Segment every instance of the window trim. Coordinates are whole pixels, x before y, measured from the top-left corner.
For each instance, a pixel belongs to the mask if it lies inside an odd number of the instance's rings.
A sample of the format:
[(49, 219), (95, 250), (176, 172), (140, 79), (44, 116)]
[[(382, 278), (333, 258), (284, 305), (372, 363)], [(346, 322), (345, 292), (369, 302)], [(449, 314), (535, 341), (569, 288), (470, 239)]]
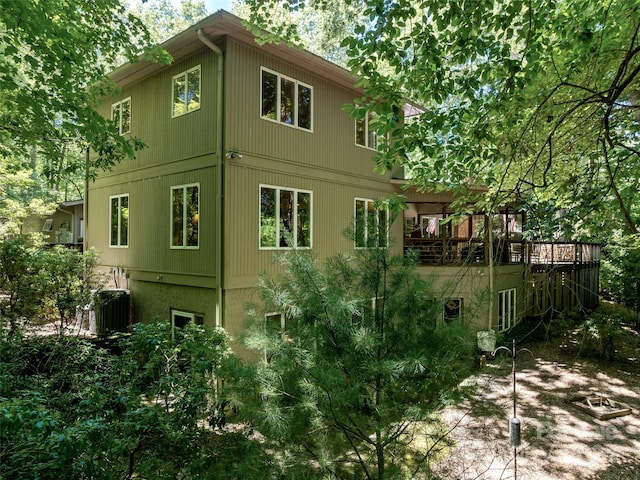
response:
[[(385, 230), (384, 245), (380, 245), (380, 228), (379, 215), (376, 215), (376, 236), (378, 240), (375, 245), (371, 246), (368, 245), (368, 232), (369, 234), (368, 226), (365, 224), (364, 232), (365, 236), (363, 246), (358, 246), (357, 243), (356, 231), (357, 225), (357, 207), (358, 201), (365, 202), (365, 211), (368, 212), (368, 205), (372, 204), (377, 211), (382, 210), (376, 206), (377, 201), (369, 198), (358, 197), (354, 197), (354, 212), (353, 216), (354, 226), (354, 249), (379, 248), (388, 248), (390, 237), (390, 221), (388, 204), (384, 203), (384, 209), (386, 213), (386, 220), (387, 224)], [(365, 220), (369, 219), (368, 215), (365, 215)]]
[[(200, 217), (201, 193), (200, 182), (185, 184), (170, 186), (169, 205), (170, 216), (169, 229), (169, 243), (170, 249), (181, 250), (198, 250), (200, 247)], [(186, 190), (191, 187), (198, 187), (198, 206), (197, 211), (198, 219), (197, 246), (190, 246), (186, 245), (187, 235), (186, 220), (187, 222), (187, 206), (188, 202), (184, 201), (183, 204), (183, 223), (182, 227), (183, 243), (182, 245), (173, 245), (173, 227), (174, 223), (173, 200), (173, 192), (179, 189), (183, 189), (183, 199), (187, 198)]]
[(189, 322), (194, 322), (198, 325), (204, 325), (204, 315), (193, 312), (178, 309), (170, 308), (171, 339), (173, 343), (175, 336), (175, 329), (181, 327), (176, 327), (175, 321), (175, 317), (178, 316), (189, 318)]
[[(447, 323), (452, 322), (457, 320), (462, 321), (464, 317), (464, 297), (451, 297), (446, 300), (442, 305), (442, 315), (443, 323)], [(457, 308), (459, 312), (457, 317), (447, 318), (446, 312), (447, 304), (453, 301), (458, 302)]]
[[(356, 118), (354, 124), (354, 142), (357, 147), (365, 148), (373, 151), (377, 151), (379, 143), (379, 136), (376, 132), (372, 132), (375, 136), (375, 146), (371, 146), (369, 143), (369, 126), (370, 120), (375, 114), (372, 112), (367, 112), (365, 118)], [(358, 122), (364, 122), (364, 131), (365, 145), (358, 143)]]
[[(120, 110), (119, 117), (119, 121), (116, 126), (120, 135), (131, 134), (131, 119), (132, 115), (131, 100), (131, 96), (123, 99), (119, 101), (112, 104), (111, 107), (111, 118), (113, 122), (113, 115), (116, 108)], [(122, 105), (129, 102), (129, 128), (125, 131), (123, 131), (122, 120)]]
[[(259, 82), (260, 86), (260, 102), (259, 106), (260, 112), (260, 118), (277, 124), (284, 125), (309, 133), (313, 133), (314, 129), (314, 106), (315, 102), (314, 95), (314, 87), (306, 83), (263, 66), (261, 66)], [(276, 86), (276, 112), (280, 112), (281, 98), (281, 78), (295, 83), (295, 100), (293, 103), (295, 107), (293, 120), (291, 124), (281, 121), (279, 118), (273, 119), (263, 115), (262, 108), (264, 99), (263, 82), (263, 72), (267, 72), (277, 77)], [(299, 107), (298, 94), (299, 96), (298, 86), (307, 87), (310, 91), (310, 117), (309, 121), (310, 125), (308, 129), (298, 125), (299, 117)]]
[[(277, 186), (264, 184), (259, 184), (258, 233), (258, 242), (259, 250), (290, 250), (294, 249), (311, 250), (313, 246), (313, 191), (309, 190)], [(262, 246), (261, 242), (262, 238), (262, 188), (275, 189), (276, 193), (276, 203), (275, 207), (276, 215), (276, 228), (275, 232), (276, 246)], [(294, 201), (294, 212), (293, 216), (295, 223), (292, 228), (294, 244), (293, 246), (279, 246), (281, 236), (280, 231), (280, 191), (294, 191), (296, 201)], [(297, 197), (299, 193), (304, 193), (309, 195), (309, 208), (310, 212), (309, 227), (309, 246), (298, 246), (298, 206)]]
[[(177, 118), (199, 110), (200, 110), (202, 102), (202, 73), (201, 64), (199, 64), (173, 76), (171, 80), (171, 118)], [(186, 89), (188, 86), (188, 74), (196, 70), (199, 70), (199, 92), (198, 92), (200, 100), (197, 108), (189, 110), (187, 101), (188, 93), (188, 89), (186, 92), (184, 104), (185, 107), (183, 112), (176, 114), (175, 111), (175, 80), (179, 77), (184, 77)]]
[[(109, 248), (129, 248), (130, 238), (130, 234), (129, 236), (131, 222), (129, 216), (127, 226), (126, 244), (120, 244), (121, 234), (122, 225), (121, 224), (122, 215), (120, 213), (121, 207), (122, 209), (121, 199), (125, 197), (127, 198), (127, 208), (130, 209), (130, 197), (129, 193), (124, 194), (120, 194), (109, 196)], [(112, 200), (118, 198), (118, 224), (117, 228), (118, 232), (118, 244), (112, 244), (112, 220), (113, 216), (112, 207)]]
[(498, 291), (498, 331), (500, 332), (508, 330), (517, 324), (517, 287)]

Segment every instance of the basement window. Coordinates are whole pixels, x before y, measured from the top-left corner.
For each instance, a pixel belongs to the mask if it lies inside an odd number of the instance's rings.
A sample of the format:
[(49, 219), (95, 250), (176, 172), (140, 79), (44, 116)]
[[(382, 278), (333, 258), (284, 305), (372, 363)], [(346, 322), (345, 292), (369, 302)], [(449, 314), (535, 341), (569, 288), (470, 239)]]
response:
[(203, 315), (192, 312), (171, 309), (171, 319), (172, 341), (174, 337), (174, 332), (176, 328), (184, 328), (188, 323), (192, 322), (198, 325), (204, 325), (204, 317)]

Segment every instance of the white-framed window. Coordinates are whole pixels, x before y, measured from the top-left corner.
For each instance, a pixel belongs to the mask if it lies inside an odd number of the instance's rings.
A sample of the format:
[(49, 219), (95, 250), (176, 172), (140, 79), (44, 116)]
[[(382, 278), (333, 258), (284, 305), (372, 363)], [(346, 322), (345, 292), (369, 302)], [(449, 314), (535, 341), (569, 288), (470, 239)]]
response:
[(313, 101), (313, 87), (263, 67), (261, 67), (261, 118), (281, 123), (309, 131), (312, 131)]
[(49, 232), (53, 231), (53, 219), (51, 218), (49, 218), (45, 220), (45, 221), (42, 228), (42, 231)]
[(443, 319), (445, 323), (449, 323), (453, 321), (462, 319), (463, 311), (463, 304), (464, 306), (463, 298), (450, 298), (444, 303), (443, 310)]
[(367, 116), (363, 118), (359, 118), (355, 120), (355, 143), (360, 146), (376, 150), (378, 146), (378, 136), (375, 130), (369, 127), (376, 114), (372, 112), (367, 114)]
[(355, 248), (383, 248), (388, 246), (388, 224), (389, 218), (387, 205), (383, 203), (374, 201), (370, 199), (355, 198), (354, 209), (354, 226), (355, 230), (354, 235)]
[(260, 185), (260, 192), (259, 245), (260, 249), (268, 249), (311, 248), (312, 228), (312, 192), (310, 191), (265, 185)]
[(110, 238), (109, 243), (110, 247), (128, 247), (129, 241), (129, 194), (123, 194), (110, 197), (110, 224), (109, 228), (110, 234)]
[[(293, 341), (286, 329), (286, 320), (285, 315), (280, 312), (271, 312), (264, 315), (264, 324), (265, 332), (269, 338), (276, 340), (280, 340), (283, 342), (291, 343)], [(271, 353), (265, 348), (264, 355), (264, 359), (266, 363), (271, 363)]]
[(499, 292), (498, 297), (498, 331), (503, 331), (509, 329), (515, 325), (516, 321), (516, 288), (504, 290)]
[(201, 66), (198, 65), (172, 77), (172, 117), (174, 118), (199, 109), (201, 102)]
[(171, 187), (171, 207), (170, 205), (171, 217), (170, 221), (171, 229), (171, 240), (170, 247), (173, 249), (195, 249), (199, 248), (199, 183), (190, 184)]
[(353, 324), (357, 324), (367, 319), (372, 320), (375, 318), (376, 314), (381, 315), (383, 314), (383, 309), (384, 305), (383, 298), (377, 297), (379, 298), (373, 297), (372, 298), (363, 300), (359, 303), (358, 311), (353, 314), (351, 322)]
[(121, 135), (130, 133), (131, 125), (131, 96), (111, 105), (111, 117)]
[(198, 325), (204, 325), (204, 318), (201, 314), (197, 314), (192, 312), (183, 311), (171, 308), (171, 315), (172, 341), (174, 338), (174, 332), (176, 328), (182, 328), (188, 324), (188, 323), (193, 322)]

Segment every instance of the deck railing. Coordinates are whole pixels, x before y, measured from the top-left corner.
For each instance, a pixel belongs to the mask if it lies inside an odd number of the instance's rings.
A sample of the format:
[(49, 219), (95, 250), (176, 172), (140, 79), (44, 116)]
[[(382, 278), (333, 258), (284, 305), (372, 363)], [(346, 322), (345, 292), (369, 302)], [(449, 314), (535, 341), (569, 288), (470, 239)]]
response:
[[(516, 264), (520, 263), (548, 265), (561, 264), (575, 264), (579, 265), (599, 263), (600, 259), (600, 245), (594, 243), (572, 242), (534, 242), (530, 241), (495, 239), (493, 253), (494, 264)], [(488, 243), (481, 239), (457, 238), (404, 238), (404, 253), (413, 256), (420, 265), (442, 265), (487, 264), (489, 256)]]

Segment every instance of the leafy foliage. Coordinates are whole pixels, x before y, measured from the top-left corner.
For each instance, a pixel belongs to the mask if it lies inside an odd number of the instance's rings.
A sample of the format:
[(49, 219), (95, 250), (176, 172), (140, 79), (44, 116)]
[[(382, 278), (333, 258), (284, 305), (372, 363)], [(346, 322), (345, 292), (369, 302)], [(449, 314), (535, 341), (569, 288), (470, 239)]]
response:
[(218, 399), (215, 377), (230, 354), (225, 333), (220, 330), (207, 332), (201, 327), (191, 324), (172, 335), (168, 323), (156, 323), (145, 326), (137, 325), (132, 336), (116, 347), (117, 355), (84, 340), (70, 337), (37, 337), (7, 336), (4, 328), (0, 342), (0, 354), (3, 359), (0, 370), (0, 432), (2, 436), (0, 476), (4, 478), (91, 478), (102, 479), (143, 478), (218, 478), (229, 471), (240, 477), (241, 465), (229, 459), (242, 452), (250, 463), (262, 454), (260, 450), (247, 442), (242, 431), (232, 434), (216, 433), (206, 428), (205, 418)]
[(622, 324), (625, 320), (628, 320), (627, 315), (620, 311), (602, 306), (598, 309), (587, 316), (579, 326), (578, 330), (582, 338), (582, 343), (581, 347), (587, 351), (594, 351), (602, 357), (610, 360), (614, 360), (617, 352), (621, 346), (625, 333)]
[(91, 303), (92, 290), (96, 290), (104, 283), (102, 277), (94, 271), (98, 260), (97, 252), (92, 249), (83, 253), (60, 246), (47, 250), (33, 237), (25, 236), (14, 236), (0, 242), (0, 291), (3, 295), (0, 299), (0, 315), (11, 320), (11, 330), (15, 332), (17, 319), (26, 317), (58, 320), (60, 333), (75, 319), (78, 310)]
[[(613, 257), (611, 268), (633, 271), (636, 267), (625, 262), (635, 255), (628, 245), (637, 243), (640, 220), (640, 147), (638, 105), (640, 86), (640, 3), (636, 0), (519, 1), (343, 0), (343, 9), (357, 7), (362, 14), (350, 18), (353, 23), (340, 38), (348, 60), (348, 68), (359, 77), (364, 96), (344, 108), (359, 119), (373, 111), (376, 115), (371, 127), (377, 129), (380, 140), (376, 160), (378, 170), (389, 170), (397, 163), (405, 166), (418, 189), (445, 189), (453, 192), (461, 210), (471, 201), (488, 213), (509, 202), (523, 202), (533, 226), (533, 238), (605, 241)], [(283, 2), (247, 0), (249, 25), (259, 34), (258, 26), (270, 32), (262, 37), (266, 42), (286, 38), (298, 43), (304, 38), (295, 22), (285, 23), (272, 13), (288, 9), (292, 16), (331, 15), (335, 2)], [(402, 121), (401, 108), (407, 98), (422, 107), (413, 113), (425, 112)], [(470, 186), (488, 186), (485, 195), (470, 191)]]
[(130, 5), (129, 12), (142, 21), (149, 31), (151, 37), (155, 43), (160, 43), (177, 34), (196, 23), (207, 15), (207, 10), (203, 1), (199, 0), (181, 0), (179, 7), (169, 0), (150, 0), (143, 2), (136, 2)]
[(1, 156), (16, 155), (6, 149), (8, 141), (19, 151), (37, 145), (42, 153), (49, 158), (57, 158), (67, 141), (82, 139), (99, 154), (97, 164), (104, 168), (124, 157), (131, 157), (139, 144), (136, 140), (118, 135), (111, 121), (100, 116), (93, 108), (98, 100), (115, 87), (106, 80), (105, 70), (118, 62), (122, 56), (134, 62), (140, 54), (146, 53), (166, 61), (152, 46), (149, 35), (143, 23), (131, 14), (127, 14), (123, 5), (116, 0), (77, 4), (64, 1), (53, 0), (46, 2), (34, 2), (20, 1), (7, 3), (0, 14), (0, 69), (3, 73), (0, 84), (0, 139), (2, 147)]
[(13, 166), (9, 163), (5, 165), (0, 157), (0, 237), (4, 238), (8, 235), (18, 233), (22, 222), (28, 215), (41, 215), (48, 214), (55, 209), (49, 202), (49, 195), (43, 191), (37, 178), (32, 175), (32, 171)]
[(263, 303), (250, 310), (254, 321), (246, 340), (246, 345), (263, 357), (253, 372), (254, 399), (257, 403), (254, 421), (259, 431), (273, 442), (285, 478), (313, 477), (323, 478), (412, 478), (426, 472), (430, 450), (417, 450), (413, 437), (422, 428), (432, 424), (430, 415), (455, 395), (457, 384), (472, 364), (473, 345), (468, 327), (455, 322), (446, 325), (440, 324), (441, 308), (427, 282), (416, 274), (403, 258), (391, 258), (385, 249), (364, 249), (355, 256), (335, 256), (320, 269), (310, 255), (295, 251), (280, 258), (285, 273), (279, 279), (262, 278), (259, 287)]
[(610, 231), (608, 241), (604, 248), (604, 258), (601, 271), (601, 287), (608, 300), (612, 300), (633, 309), (638, 313), (640, 310), (640, 244), (636, 243), (640, 241), (640, 237), (636, 237), (636, 241), (631, 237), (627, 237), (618, 230)]

